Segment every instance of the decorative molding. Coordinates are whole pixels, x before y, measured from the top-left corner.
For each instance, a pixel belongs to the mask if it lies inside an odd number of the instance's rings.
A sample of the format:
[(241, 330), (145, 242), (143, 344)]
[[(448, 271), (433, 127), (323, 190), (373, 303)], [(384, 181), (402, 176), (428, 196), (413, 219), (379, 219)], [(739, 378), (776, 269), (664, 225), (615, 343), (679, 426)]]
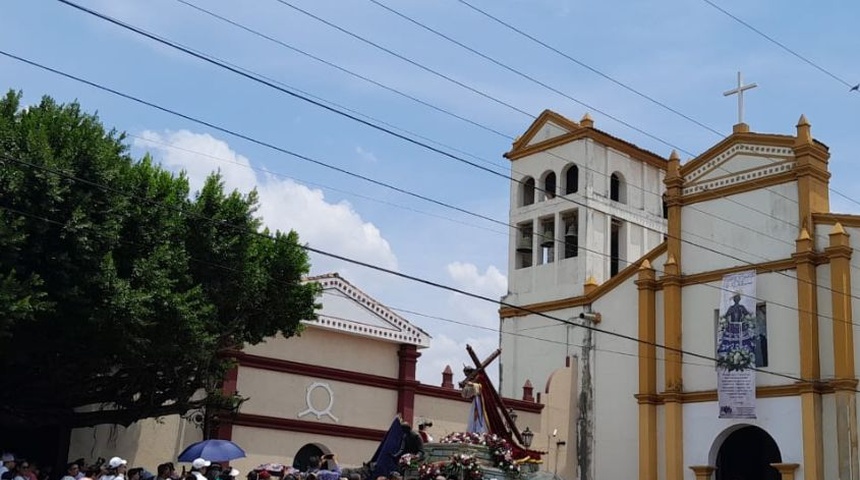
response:
[[(758, 274), (771, 273), (796, 269), (796, 260), (792, 258), (771, 261), (754, 264), (748, 264), (700, 273), (685, 275), (681, 276), (681, 285), (686, 286), (714, 282), (721, 280), (724, 275), (749, 270), (754, 268)], [(821, 256), (816, 256), (817, 264), (827, 263), (827, 259)]]
[[(334, 394), (330, 386), (326, 383), (315, 381), (308, 386), (306, 390), (306, 404), (307, 408), (296, 415), (300, 418), (312, 414), (319, 420), (325, 415), (337, 423), (339, 419), (333, 415), (331, 411), (334, 405)], [(317, 409), (313, 402), (312, 394), (315, 389), (322, 389), (326, 391), (328, 395), (328, 404), (322, 409)]]
[[(812, 215), (813, 219), (816, 224), (833, 225), (840, 222), (844, 227), (860, 227), (860, 215), (829, 213), (813, 213)], [(814, 232), (810, 232), (810, 234), (814, 234)]]
[[(520, 138), (513, 143), (511, 150), (502, 156), (512, 161), (557, 147), (580, 139), (589, 138), (605, 146), (627, 155), (634, 159), (664, 170), (668, 167), (666, 159), (658, 155), (619, 138), (597, 129), (576, 123), (557, 113), (546, 109), (530, 126)], [(534, 144), (528, 145), (531, 140), (548, 120), (570, 130), (570, 133), (563, 134)]]
[(691, 173), (696, 171), (716, 157), (722, 154), (736, 144), (755, 145), (760, 145), (770, 147), (783, 147), (790, 148), (794, 147), (795, 137), (793, 136), (776, 134), (767, 134), (747, 132), (735, 132), (690, 161), (681, 166), (680, 170), (680, 174), (683, 178), (687, 178)]
[(667, 230), (667, 220), (663, 219), (661, 215), (651, 214), (644, 210), (631, 207), (629, 205), (613, 201), (605, 197), (594, 195), (586, 195), (584, 209), (591, 209), (620, 219), (631, 224), (642, 226), (649, 230), (662, 232), (664, 235)]
[(239, 413), (232, 421), (231, 425), (265, 429), (307, 433), (345, 438), (350, 438), (374, 441), (382, 441), (387, 431), (374, 429), (300, 420), (287, 419), (261, 415)]
[(682, 195), (691, 195), (716, 189), (729, 187), (744, 182), (757, 180), (792, 171), (797, 163), (793, 161), (784, 161), (732, 173), (724, 176), (711, 179), (700, 183), (688, 184), (682, 189)]
[(666, 253), (667, 243), (663, 242), (635, 262), (630, 264), (616, 275), (597, 287), (592, 291), (584, 295), (537, 303), (521, 306), (505, 306), (499, 309), (500, 318), (508, 318), (526, 316), (536, 311), (540, 313), (581, 306), (589, 304), (601, 297), (637, 273), (642, 261), (646, 259), (652, 263), (660, 256)]
[[(756, 398), (774, 398), (795, 396), (799, 396), (806, 391), (810, 390), (818, 394), (828, 394), (834, 392), (834, 388), (829, 381), (824, 381), (813, 383), (800, 383), (770, 386), (760, 386), (756, 388)], [(678, 401), (681, 403), (692, 403), (717, 402), (717, 390), (710, 390), (683, 392), (662, 392), (654, 396), (634, 396), (639, 403), (649, 403), (656, 402), (661, 404), (670, 401)]]
[(682, 205), (688, 205), (756, 190), (760, 190), (777, 185), (796, 181), (796, 170), (789, 171), (776, 174), (756, 180), (743, 183), (737, 183), (683, 196), (679, 200)]
[[(464, 398), (461, 393), (461, 390), (454, 390), (446, 388), (423, 384), (419, 384), (416, 389), (416, 394), (421, 396), (438, 398), (466, 403), (470, 403), (471, 399)], [(519, 411), (539, 414), (543, 410), (544, 405), (540, 403), (521, 400), (503, 397), (502, 399), (506, 407)]]
[(766, 145), (758, 145), (747, 143), (737, 143), (716, 156), (683, 175), (685, 183), (694, 181), (700, 178), (705, 174), (714, 170), (734, 156), (739, 153), (744, 153), (759, 157), (771, 158), (776, 157), (780, 157), (783, 159), (792, 159), (794, 156), (794, 151), (789, 146), (783, 147), (777, 147)]
[(388, 377), (321, 366), (249, 354), (242, 352), (236, 352), (231, 355), (237, 361), (240, 366), (278, 372), (305, 376), (322, 379), (393, 390), (397, 389), (399, 383), (397, 379)]
[(342, 293), (373, 314), (392, 325), (392, 329), (364, 324), (347, 319), (329, 316), (324, 313), (318, 314), (318, 319), (313, 321), (304, 321), (305, 324), (342, 332), (375, 338), (390, 342), (401, 344), (405, 343), (428, 348), (430, 344), (430, 336), (425, 332), (374, 299), (341, 277), (337, 274), (328, 274), (309, 278), (308, 281), (319, 283), (324, 290), (336, 290)]
[[(235, 359), (240, 367), (246, 367), (291, 374), (306, 376), (315, 378), (380, 388), (394, 391), (398, 389), (400, 382), (394, 378), (313, 365), (297, 362), (254, 355), (241, 352), (230, 352), (228, 356)], [(414, 381), (417, 395), (464, 401), (459, 390), (427, 385)], [(506, 405), (515, 409), (529, 412), (538, 413), (545, 407), (539, 403), (523, 401), (518, 399), (503, 398)]]

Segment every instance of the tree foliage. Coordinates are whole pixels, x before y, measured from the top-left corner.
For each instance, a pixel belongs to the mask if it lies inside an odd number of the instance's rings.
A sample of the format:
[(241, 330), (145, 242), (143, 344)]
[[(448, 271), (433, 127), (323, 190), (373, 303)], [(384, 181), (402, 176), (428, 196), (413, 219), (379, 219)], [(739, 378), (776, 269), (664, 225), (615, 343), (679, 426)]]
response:
[(36, 106), (22, 110), (20, 93), (10, 92), (0, 100), (0, 374), (0, 420), (71, 425), (128, 424), (142, 418), (177, 413), (226, 400), (218, 397), (219, 383), (231, 363), (221, 352), (257, 342), (279, 333), (289, 337), (300, 332), (301, 320), (314, 318), (319, 286), (301, 281), (311, 267), (296, 233), (267, 232), (256, 215), (257, 193), (226, 192), (219, 174), (211, 175), (193, 198), (184, 174), (175, 175), (154, 164), (148, 156), (136, 162), (130, 155), (122, 133), (106, 131), (96, 116), (83, 112), (77, 103), (62, 105), (46, 97)]

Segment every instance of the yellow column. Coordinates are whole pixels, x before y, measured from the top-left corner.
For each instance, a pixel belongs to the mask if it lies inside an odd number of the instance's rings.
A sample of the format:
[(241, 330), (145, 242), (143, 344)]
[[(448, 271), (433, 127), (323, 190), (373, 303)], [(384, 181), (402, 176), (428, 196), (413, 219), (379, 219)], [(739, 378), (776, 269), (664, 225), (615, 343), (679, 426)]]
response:
[(793, 256), (796, 264), (800, 361), (801, 378), (806, 382), (801, 385), (801, 400), (804, 475), (811, 480), (823, 480), (823, 450), (821, 397), (814, 387), (820, 376), (819, 340), (817, 302), (817, 279), (815, 270), (813, 240), (806, 229), (802, 228), (796, 243), (796, 252)]
[(777, 469), (781, 476), (781, 480), (794, 480), (795, 476), (795, 472), (800, 465), (796, 463), (773, 463), (769, 464), (774, 468)]
[(664, 344), (667, 348), (664, 353), (665, 383), (664, 405), (665, 435), (666, 480), (684, 480), (683, 453), (683, 406), (680, 395), (683, 390), (682, 367), (682, 319), (681, 272), (679, 263), (681, 254), (681, 189), (683, 182), (680, 172), (680, 156), (673, 150), (668, 163), (668, 169), (664, 182), (666, 186), (666, 203), (668, 208), (667, 257), (664, 267), (665, 273), (663, 280), (664, 317)]
[(658, 404), (656, 373), (656, 295), (657, 285), (655, 272), (647, 258), (642, 262), (636, 283), (639, 291), (638, 315), (638, 338), (643, 341), (639, 343), (638, 351), (639, 373), (639, 385), (637, 398), (639, 405), (639, 479), (644, 480), (657, 480), (658, 471), (657, 466), (657, 402)]
[(711, 466), (691, 466), (690, 469), (693, 470), (696, 480), (712, 480), (712, 475), (715, 470), (715, 468)]
[(855, 390), (857, 386), (855, 375), (852, 304), (851, 289), (851, 271), (850, 262), (852, 251), (849, 237), (840, 223), (836, 223), (829, 235), (830, 245), (824, 250), (830, 260), (831, 282), (833, 348), (835, 379), (832, 383), (835, 390), (837, 441), (837, 459), (839, 478), (846, 480), (858, 480), (860, 466), (857, 447), (858, 440)]
[(793, 147), (796, 163), (794, 171), (798, 186), (798, 202), (801, 227), (805, 227), (811, 231), (813, 228), (812, 213), (829, 213), (829, 182), (830, 174), (828, 170), (829, 153), (827, 147), (814, 141), (811, 131), (811, 125), (803, 114), (796, 125), (797, 131)]

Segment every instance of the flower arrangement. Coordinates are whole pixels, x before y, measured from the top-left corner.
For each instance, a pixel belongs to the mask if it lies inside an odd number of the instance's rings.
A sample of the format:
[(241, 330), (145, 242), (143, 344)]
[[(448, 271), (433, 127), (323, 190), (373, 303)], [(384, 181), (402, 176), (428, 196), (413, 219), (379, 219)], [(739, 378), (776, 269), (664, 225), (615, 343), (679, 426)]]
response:
[(738, 345), (731, 348), (718, 358), (717, 365), (731, 371), (743, 370), (755, 366), (755, 353), (742, 346)]
[(516, 462), (512, 456), (512, 449), (510, 443), (503, 438), (495, 434), (464, 432), (456, 432), (448, 435), (440, 440), (440, 443), (458, 443), (487, 446), (490, 452), (494, 462), (494, 466), (505, 472), (518, 476), (521, 472), (520, 462)]
[(483, 473), (476, 458), (471, 455), (459, 454), (451, 457), (450, 461), (444, 462), (424, 463), (420, 465), (418, 473), (419, 480), (434, 480), (437, 476), (442, 475), (448, 478), (462, 476), (463, 480), (483, 480)]
[(418, 467), (420, 462), (418, 456), (411, 454), (405, 454), (400, 457), (399, 462), (399, 466), (401, 470), (409, 469)]

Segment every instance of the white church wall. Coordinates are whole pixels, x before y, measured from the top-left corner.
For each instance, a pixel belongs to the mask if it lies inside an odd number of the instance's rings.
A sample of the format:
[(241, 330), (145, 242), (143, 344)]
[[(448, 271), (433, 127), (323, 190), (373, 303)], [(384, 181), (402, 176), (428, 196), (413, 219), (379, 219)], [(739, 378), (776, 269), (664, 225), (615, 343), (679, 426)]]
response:
[(821, 378), (833, 378), (835, 372), (834, 359), (832, 354), (833, 350), (833, 331), (832, 308), (830, 282), (830, 264), (824, 264), (817, 267), (818, 282), (817, 291), (819, 346), (820, 356), (819, 354)]
[(797, 236), (798, 213), (796, 184), (792, 182), (763, 189), (742, 193), (698, 203), (682, 208), (682, 268), (684, 275), (710, 271), (747, 264), (789, 258), (795, 249), (794, 241)]
[[(594, 402), (594, 430), (604, 434), (595, 435), (594, 464), (599, 478), (636, 478), (638, 474), (638, 405), (634, 396), (638, 391), (638, 342), (605, 333), (594, 333), (595, 354), (593, 370)], [(602, 315), (602, 322), (596, 326), (604, 331), (636, 338), (638, 333), (637, 287), (631, 277), (608, 294), (595, 302), (593, 309)], [(618, 462), (617, 451), (626, 452), (627, 462)]]
[[(564, 365), (565, 356), (579, 352), (581, 342), (573, 328), (556, 321), (535, 315), (502, 319), (500, 344), (503, 353), (501, 375), (501, 391), (504, 396), (519, 398), (522, 394), (522, 386), (527, 378), (532, 382), (535, 394), (544, 391), (546, 381), (551, 372)], [(566, 309), (547, 313), (552, 316), (567, 319), (578, 315), (580, 309)]]
[[(801, 402), (799, 396), (791, 397), (765, 398), (757, 400), (757, 419), (747, 420), (727, 420), (718, 418), (718, 406), (716, 402), (689, 403), (684, 405), (683, 414), (684, 429), (683, 436), (685, 467), (696, 465), (714, 465), (719, 446), (715, 441), (721, 434), (732, 427), (753, 425), (763, 429), (776, 441), (781, 454), (782, 461), (788, 463), (803, 463)], [(696, 480), (692, 470), (685, 468), (685, 479)], [(803, 480), (803, 470), (799, 469), (794, 479)]]
[(839, 479), (838, 469), (837, 426), (836, 414), (835, 395), (822, 395), (822, 422), (824, 478), (829, 479)]

